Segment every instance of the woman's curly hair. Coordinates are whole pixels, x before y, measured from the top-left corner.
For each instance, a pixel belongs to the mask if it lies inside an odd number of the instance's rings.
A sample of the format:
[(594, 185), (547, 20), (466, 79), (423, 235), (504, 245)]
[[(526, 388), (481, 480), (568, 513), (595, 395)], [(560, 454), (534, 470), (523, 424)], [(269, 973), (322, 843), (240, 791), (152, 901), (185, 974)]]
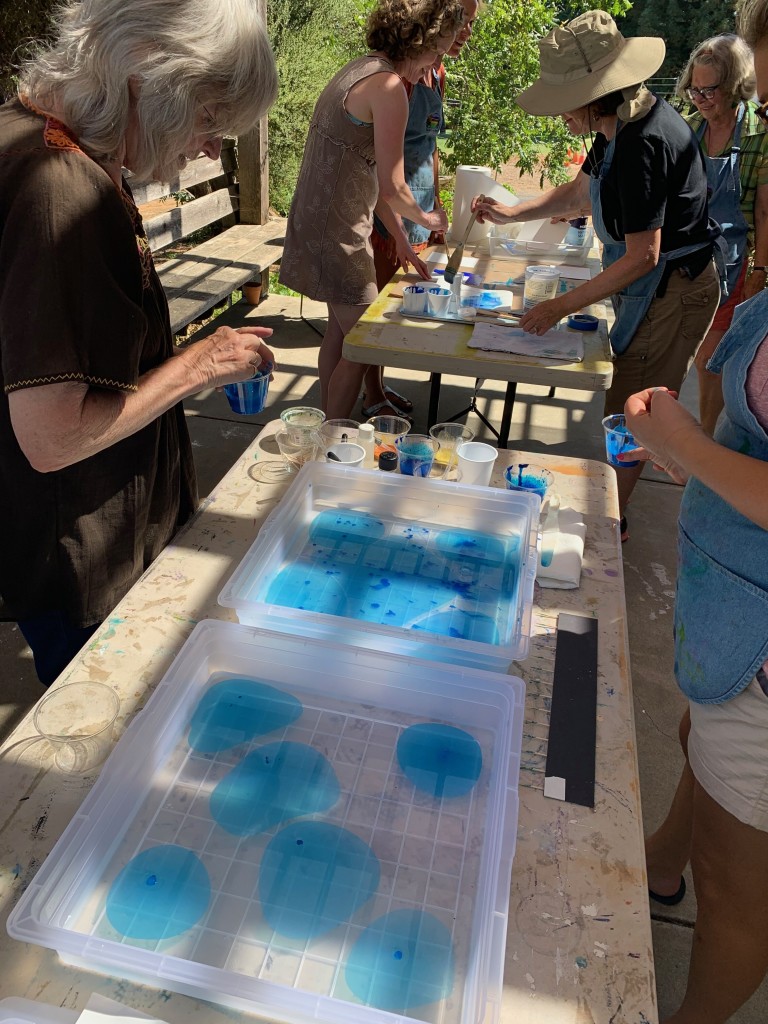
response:
[(368, 18), (366, 40), (369, 49), (383, 52), (394, 62), (419, 55), (426, 50), (445, 51), (461, 26), (464, 16), (464, 10), (460, 0), (380, 0)]

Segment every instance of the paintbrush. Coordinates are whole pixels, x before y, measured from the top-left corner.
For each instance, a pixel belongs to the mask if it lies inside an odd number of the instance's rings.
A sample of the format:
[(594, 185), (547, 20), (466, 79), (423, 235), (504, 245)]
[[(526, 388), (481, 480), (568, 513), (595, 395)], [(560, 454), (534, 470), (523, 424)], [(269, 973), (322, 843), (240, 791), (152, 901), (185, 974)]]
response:
[[(444, 279), (448, 284), (452, 284), (459, 269), (463, 257), (465, 245), (478, 214), (478, 210), (476, 208), (471, 216), (465, 231), (464, 236), (460, 243), (455, 249), (450, 257), (444, 272)], [(478, 202), (482, 201), (484, 197), (481, 194), (478, 198)]]

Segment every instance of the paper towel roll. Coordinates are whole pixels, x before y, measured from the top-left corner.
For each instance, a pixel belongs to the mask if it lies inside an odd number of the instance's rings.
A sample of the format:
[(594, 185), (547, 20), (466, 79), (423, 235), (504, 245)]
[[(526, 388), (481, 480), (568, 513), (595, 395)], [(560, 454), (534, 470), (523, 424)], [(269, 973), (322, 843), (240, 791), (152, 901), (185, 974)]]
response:
[[(509, 205), (516, 205), (520, 200), (508, 190), (495, 181), (491, 169), (487, 167), (468, 165), (460, 165), (456, 172), (456, 181), (453, 202), (453, 217), (448, 236), (451, 241), (460, 242), (471, 214), (471, 200), (475, 195), (482, 194)], [(491, 223), (480, 224), (476, 222), (473, 226), (468, 239), (468, 244), (475, 245), (482, 243), (490, 233)]]

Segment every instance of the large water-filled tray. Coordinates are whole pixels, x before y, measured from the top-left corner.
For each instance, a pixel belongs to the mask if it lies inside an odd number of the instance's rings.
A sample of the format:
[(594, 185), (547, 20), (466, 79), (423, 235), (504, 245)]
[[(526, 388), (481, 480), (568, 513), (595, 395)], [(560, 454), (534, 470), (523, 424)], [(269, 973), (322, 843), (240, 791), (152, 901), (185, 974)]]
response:
[(419, 640), (422, 657), (502, 670), (527, 656), (537, 558), (536, 552), (539, 503), (535, 496), (501, 489), (357, 470), (325, 462), (306, 464), (260, 530), (256, 540), (218, 598), (221, 604), (234, 608), (241, 623), (302, 632), (324, 626), (329, 636), (338, 637), (339, 632), (365, 630), (370, 645), (386, 651), (401, 637)]
[(438, 1024), (489, 1024), (498, 1018), (511, 870), (515, 841), (524, 687), (518, 678), (219, 622), (198, 624), (149, 702), (122, 737), (95, 786), (12, 913), (8, 926), (12, 937), (54, 948), (68, 962), (286, 1021), (369, 1024), (422, 1021)]

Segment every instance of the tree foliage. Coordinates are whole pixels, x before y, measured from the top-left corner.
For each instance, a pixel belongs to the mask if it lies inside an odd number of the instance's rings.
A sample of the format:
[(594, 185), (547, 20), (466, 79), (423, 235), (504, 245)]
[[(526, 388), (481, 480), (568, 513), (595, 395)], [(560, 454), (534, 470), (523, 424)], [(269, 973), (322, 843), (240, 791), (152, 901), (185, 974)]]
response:
[(564, 179), (563, 164), (571, 138), (560, 119), (531, 117), (515, 104), (515, 97), (537, 78), (539, 71), (538, 39), (559, 22), (568, 20), (588, 9), (604, 9), (617, 16), (629, 8), (628, 0), (576, 0), (570, 3), (554, 3), (549, 0), (488, 0), (475, 23), (472, 37), (457, 60), (449, 65), (447, 77), (447, 96), (458, 105), (451, 107), (449, 119), (450, 141), (443, 163), (451, 171), (461, 164), (481, 164), (497, 169), (514, 157), (521, 172), (532, 173), (538, 168), (542, 176), (555, 183)]
[(16, 92), (16, 82), (15, 71), (18, 65), (18, 61), (25, 48), (35, 41), (45, 37), (50, 29), (55, 0), (1, 0), (0, 5), (0, 101), (10, 98)]
[(664, 36), (667, 48), (667, 57), (658, 75), (668, 77), (677, 77), (683, 69), (691, 52), (700, 42), (713, 35), (735, 31), (734, 5), (732, 0), (635, 0), (622, 25), (622, 30), (628, 35)]

